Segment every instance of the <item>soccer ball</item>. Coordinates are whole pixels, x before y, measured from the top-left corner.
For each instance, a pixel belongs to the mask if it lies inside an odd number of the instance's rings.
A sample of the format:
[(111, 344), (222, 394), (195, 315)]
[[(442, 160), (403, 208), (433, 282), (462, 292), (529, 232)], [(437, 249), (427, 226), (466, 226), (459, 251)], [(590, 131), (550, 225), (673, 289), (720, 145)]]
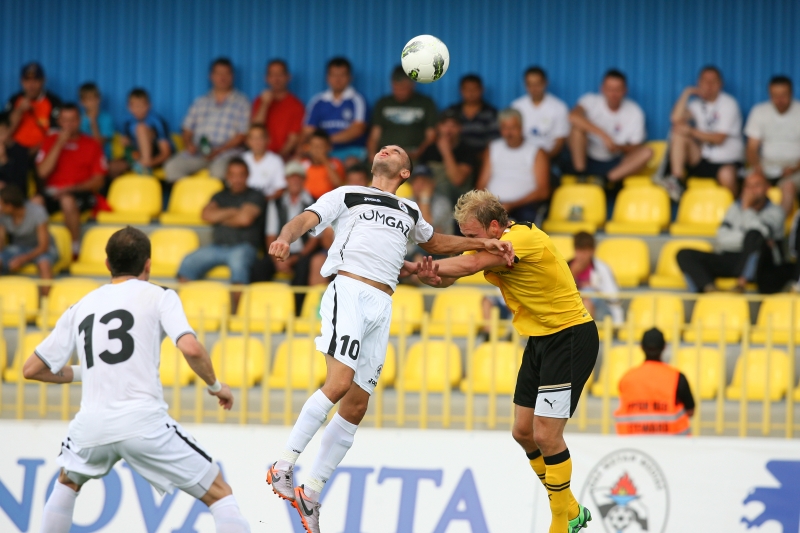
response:
[(420, 35), (412, 39), (404, 46), (401, 56), (401, 62), (403, 70), (412, 80), (422, 83), (431, 83), (441, 78), (448, 69), (450, 56), (446, 45), (439, 39), (431, 35)]

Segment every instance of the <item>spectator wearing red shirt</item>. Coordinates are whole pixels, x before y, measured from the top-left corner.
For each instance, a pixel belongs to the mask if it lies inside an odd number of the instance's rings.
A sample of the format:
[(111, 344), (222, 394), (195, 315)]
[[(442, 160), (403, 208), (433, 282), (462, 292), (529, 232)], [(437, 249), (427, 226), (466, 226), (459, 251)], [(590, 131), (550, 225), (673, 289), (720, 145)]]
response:
[(254, 100), (251, 115), (251, 124), (264, 124), (269, 134), (270, 140), (269, 151), (281, 155), (284, 160), (288, 160), (294, 152), (300, 139), (303, 119), (305, 111), (303, 103), (287, 89), (291, 79), (287, 63), (281, 59), (274, 59), (268, 62), (265, 80), (269, 88), (262, 91), (260, 95)]
[(330, 156), (332, 145), (330, 138), (326, 131), (322, 129), (316, 129), (309, 139), (308, 152), (310, 163), (306, 170), (306, 182), (305, 187), (315, 200), (343, 183), (345, 172), (344, 166), (340, 160)]
[(45, 74), (41, 64), (34, 62), (24, 65), (21, 72), (21, 79), (22, 91), (12, 96), (7, 102), (6, 110), (9, 114), (10, 128), (14, 140), (20, 145), (33, 151), (39, 147), (55, 124), (61, 104), (61, 100), (53, 94), (44, 90), (45, 80)]
[(80, 237), (80, 212), (94, 206), (97, 191), (102, 188), (107, 170), (107, 165), (102, 146), (92, 137), (80, 133), (80, 110), (75, 104), (64, 104), (57, 120), (61, 132), (46, 137), (36, 157), (37, 172), (44, 181), (44, 190), (46, 206), (50, 213), (62, 211), (65, 223), (72, 236), (74, 254), (78, 252)]

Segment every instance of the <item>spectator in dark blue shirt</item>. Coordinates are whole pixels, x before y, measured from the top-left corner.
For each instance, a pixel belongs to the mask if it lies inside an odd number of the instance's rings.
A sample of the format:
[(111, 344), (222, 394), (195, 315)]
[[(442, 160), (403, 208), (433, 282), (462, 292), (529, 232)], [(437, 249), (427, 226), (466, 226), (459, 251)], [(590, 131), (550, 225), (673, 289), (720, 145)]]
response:
[(172, 155), (173, 151), (168, 125), (164, 119), (152, 111), (148, 93), (142, 88), (135, 88), (129, 93), (128, 102), (129, 117), (124, 124), (122, 141), (126, 148), (126, 153), (124, 159), (113, 161), (110, 167), (112, 178), (132, 169), (139, 174), (150, 174), (153, 168), (159, 167)]
[(461, 101), (451, 106), (446, 110), (457, 113), (462, 126), (461, 138), (464, 143), (475, 151), (482, 152), (490, 142), (500, 136), (497, 121), (497, 109), (483, 100), (483, 86), (481, 78), (475, 74), (467, 74), (461, 78), (460, 85)]

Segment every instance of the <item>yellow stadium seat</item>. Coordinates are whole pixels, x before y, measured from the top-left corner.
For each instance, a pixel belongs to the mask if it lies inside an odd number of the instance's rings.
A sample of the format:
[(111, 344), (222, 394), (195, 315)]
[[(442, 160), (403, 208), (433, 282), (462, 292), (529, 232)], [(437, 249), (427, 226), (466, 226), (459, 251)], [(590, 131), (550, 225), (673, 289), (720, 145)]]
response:
[(243, 386), (251, 387), (263, 378), (265, 370), (265, 356), (263, 344), (256, 337), (248, 337), (246, 343), (244, 337), (238, 336), (230, 336), (216, 342), (212, 351), (211, 356), (215, 370), (220, 380), (232, 387), (239, 387)]
[(199, 238), (195, 231), (187, 228), (163, 228), (155, 230), (150, 236), (151, 246), (151, 277), (175, 278), (183, 258), (199, 247)]
[(582, 231), (593, 233), (604, 225), (606, 218), (606, 202), (605, 193), (599, 185), (574, 183), (576, 184), (565, 184), (555, 190), (552, 198), (547, 220), (543, 223), (543, 229), (548, 233), (563, 233), (572, 234)]
[(456, 282), (457, 285), (491, 285), (491, 283), (486, 280), (483, 271), (476, 272), (477, 273), (457, 279)]
[(285, 328), (288, 317), (295, 315), (295, 301), (294, 294), (288, 284), (274, 282), (257, 282), (249, 285), (244, 292), (236, 314), (230, 321), (230, 330), (236, 332), (244, 331), (245, 317), (249, 312), (249, 331), (254, 332), (264, 332), (268, 311), (270, 322), (270, 332), (275, 333), (282, 332)]
[(716, 397), (720, 384), (720, 380), (724, 378), (724, 360), (717, 348), (713, 348), (701, 346), (699, 350), (699, 363), (700, 387), (698, 391), (698, 349), (694, 347), (688, 347), (680, 349), (672, 361), (673, 365), (685, 375), (696, 398), (704, 399), (712, 399)]
[(295, 333), (307, 335), (320, 333), (320, 310), (321, 298), (324, 293), (326, 286), (316, 286), (311, 288), (304, 298), (300, 316), (295, 322)]
[(204, 276), (208, 279), (221, 280), (229, 280), (231, 275), (229, 267), (225, 265), (221, 265), (213, 268)]
[(608, 355), (603, 354), (603, 360), (601, 369), (598, 377), (590, 388), (592, 396), (603, 396), (606, 390), (606, 379), (608, 379), (608, 395), (611, 397), (619, 397), (618, 384), (627, 371), (636, 366), (640, 365), (645, 359), (644, 353), (639, 345), (635, 343), (630, 346), (617, 346), (613, 347)]
[[(282, 389), (289, 384), (291, 388), (296, 389), (316, 388), (322, 384), (325, 380), (327, 370), (325, 356), (316, 350), (313, 337), (294, 337), (291, 342), (285, 339), (280, 345), (274, 358), (271, 371), (268, 380), (268, 387)], [(288, 367), (291, 362), (291, 369)]]
[[(486, 341), (474, 351), (472, 372), (473, 376), (473, 392), (482, 394), (489, 393), (492, 387), (492, 374), (494, 370), (494, 391), (499, 394), (512, 394), (515, 388), (517, 376), (523, 351), (522, 347), (512, 342), (499, 342), (494, 345)], [(469, 389), (469, 375), (461, 381), (460, 390), (466, 393)]]
[(771, 341), (775, 344), (787, 344), (789, 340), (789, 328), (792, 303), (794, 303), (794, 345), (800, 344), (800, 296), (789, 294), (779, 294), (765, 297), (761, 304), (758, 314), (756, 324), (753, 329), (751, 339), (753, 343), (763, 344), (767, 343), (767, 334), (768, 326), (771, 319)]
[(183, 138), (181, 134), (177, 132), (170, 133), (170, 138), (172, 142), (175, 152), (178, 153), (184, 150), (185, 144)]
[(167, 386), (172, 386), (176, 383), (181, 386), (186, 386), (193, 380), (195, 375), (186, 361), (183, 355), (168, 336), (163, 341), (161, 347), (159, 372), (162, 385)]
[[(775, 186), (768, 189), (767, 195), (771, 202), (777, 205), (781, 205), (783, 196), (782, 191), (779, 187)], [(799, 204), (796, 196), (793, 202), (791, 211), (785, 221), (785, 233), (789, 234), (791, 230), (791, 227), (795, 213), (798, 209)]]
[(574, 240), (572, 236), (552, 235), (550, 239), (565, 260), (569, 261), (574, 258)]
[(398, 285), (392, 297), (392, 314), (390, 328), (390, 335), (397, 336), (404, 330), (407, 336), (418, 330), (421, 324), (424, 311), (424, 299), (422, 293), (415, 287), (403, 285)]
[(617, 197), (612, 218), (605, 226), (606, 233), (611, 234), (657, 235), (669, 225), (671, 213), (669, 196), (662, 187), (650, 186), (624, 187)]
[(631, 335), (634, 343), (640, 342), (643, 332), (655, 326), (661, 330), (667, 340), (671, 340), (674, 336), (675, 326), (682, 327), (684, 320), (684, 307), (682, 299), (676, 295), (652, 293), (633, 297), (630, 303), (627, 315), (628, 322), (618, 330), (618, 338), (623, 341), (627, 341)]
[(119, 133), (114, 133), (111, 138), (110, 145), (111, 150), (110, 151), (111, 159), (114, 160), (123, 158), (125, 155), (125, 147), (122, 141), (123, 136)]
[(95, 276), (109, 276), (110, 274), (105, 264), (106, 257), (105, 248), (109, 239), (114, 233), (123, 228), (118, 226), (97, 226), (89, 229), (84, 235), (81, 244), (79, 255), (77, 261), (70, 266), (70, 272), (72, 275)]
[(39, 310), (39, 293), (37, 285), (33, 280), (22, 276), (0, 276), (0, 295), (2, 314), (2, 326), (19, 326), (21, 318), (27, 323), (32, 322)]
[(4, 338), (0, 335), (0, 379), (2, 379), (4, 373), (7, 368), (8, 361), (7, 352), (7, 346)]
[[(462, 373), (461, 355), (458, 346), (452, 342), (448, 346), (445, 341), (430, 341), (415, 343), (409, 350), (405, 359), (403, 374), (403, 380), (404, 390), (412, 392), (422, 391), (423, 385), (423, 372), (426, 391), (431, 392), (441, 392), (448, 388), (455, 388), (461, 379)], [(445, 371), (449, 361), (449, 374)]]
[(18, 348), (11, 365), (4, 370), (2, 376), (4, 381), (11, 383), (15, 383), (23, 379), (22, 370), (25, 362), (34, 352), (36, 348), (47, 336), (47, 332), (39, 331), (26, 333), (22, 342)]
[(151, 220), (159, 215), (162, 205), (162, 192), (160, 182), (152, 176), (124, 175), (113, 180), (109, 189), (108, 202), (114, 211), (102, 211), (97, 214), (97, 222), (104, 224), (149, 224)]
[(712, 188), (716, 188), (720, 187), (714, 178), (689, 177), (686, 181), (686, 185), (687, 189)]
[[(59, 211), (50, 215), (49, 220), (51, 224), (64, 224), (64, 219), (63, 212)], [(88, 210), (80, 213), (79, 219), (82, 224), (86, 224), (92, 217), (93, 212), (92, 210)]]
[(660, 251), (655, 271), (649, 278), (649, 287), (656, 289), (686, 289), (686, 284), (684, 276), (677, 262), (676, 256), (679, 251), (685, 249), (691, 249), (709, 252), (713, 251), (713, 246), (710, 242), (701, 240), (679, 239), (667, 241), (662, 247)]
[(676, 220), (670, 227), (670, 234), (676, 236), (714, 236), (725, 215), (728, 208), (733, 201), (733, 196), (727, 188), (715, 185), (711, 187), (695, 187), (687, 189), (681, 198), (678, 209)]
[[(219, 330), (221, 319), (228, 314), (230, 307), (230, 298), (228, 288), (222, 283), (211, 281), (193, 281), (183, 284), (178, 290), (178, 294), (183, 304), (185, 312), (191, 326), (195, 329), (202, 329), (206, 331), (215, 331)], [(203, 318), (201, 323), (201, 314)]]
[(633, 238), (610, 238), (602, 241), (597, 245), (596, 256), (609, 265), (620, 287), (637, 287), (648, 278), (650, 271), (649, 249), (644, 240)]
[[(737, 360), (732, 381), (726, 392), (726, 397), (730, 400), (741, 400), (743, 373), (746, 373), (746, 399), (751, 400), (762, 400), (767, 396), (774, 401), (782, 400), (787, 391), (789, 381), (787, 377), (789, 363), (787, 354), (780, 350), (773, 349), (770, 353), (768, 364), (767, 352), (765, 349), (752, 349), (747, 353), (742, 353)], [(768, 374), (769, 378), (768, 388), (766, 383)], [(766, 371), (769, 363), (769, 373)]]
[[(50, 224), (48, 229), (58, 252), (58, 258), (53, 266), (53, 273), (57, 274), (68, 269), (72, 261), (72, 240), (70, 232), (63, 226)], [(25, 275), (38, 275), (38, 267), (32, 263), (24, 266), (18, 273)]]
[(642, 173), (646, 175), (651, 176), (658, 170), (667, 152), (668, 144), (666, 140), (654, 140), (646, 143), (653, 151), (653, 155), (651, 157)]
[[(732, 277), (724, 277), (722, 278), (715, 278), (714, 283), (715, 287), (720, 291), (731, 291), (738, 287), (738, 278)], [(757, 285), (753, 282), (747, 282), (745, 286), (745, 291), (753, 292), (757, 291)]]
[(578, 183), (578, 177), (575, 175), (565, 174), (561, 176), (561, 178), (559, 186), (570, 185), (572, 185)]
[(741, 338), (743, 325), (750, 320), (748, 302), (742, 295), (719, 293), (710, 293), (699, 296), (695, 303), (690, 324), (684, 334), (684, 341), (689, 342), (695, 342), (698, 323), (702, 326), (700, 341), (706, 343), (719, 343), (721, 324), (725, 326), (724, 334), (726, 343), (738, 343)]
[(395, 348), (390, 342), (387, 346), (387, 351), (386, 356), (380, 376), (380, 382), (383, 387), (393, 387), (396, 381), (397, 367), (397, 358)]
[(454, 337), (465, 337), (475, 334), (482, 323), (483, 319), (482, 302), (485, 294), (478, 289), (465, 287), (451, 287), (436, 295), (433, 304), (429, 332), (431, 336), (443, 337), (446, 333), (446, 326), (449, 315), (450, 325), (450, 335)]
[(87, 294), (100, 286), (100, 283), (90, 279), (80, 278), (64, 278), (55, 280), (47, 298), (46, 314), (47, 318), (46, 323), (43, 319), (45, 312), (45, 308), (36, 321), (38, 326), (41, 327), (53, 328), (60, 317), (68, 308), (76, 303)]
[(201, 218), (202, 210), (209, 202), (213, 195), (223, 189), (222, 181), (209, 177), (190, 177), (178, 180), (173, 187), (166, 212), (162, 213), (159, 219), (162, 224), (169, 225), (206, 225)]
[(653, 186), (653, 179), (649, 176), (631, 176), (624, 178), (623, 183), (623, 187), (627, 188), (638, 187), (648, 187)]
[(403, 182), (396, 192), (396, 195), (402, 198), (411, 199), (414, 197), (412, 188), (409, 182)]

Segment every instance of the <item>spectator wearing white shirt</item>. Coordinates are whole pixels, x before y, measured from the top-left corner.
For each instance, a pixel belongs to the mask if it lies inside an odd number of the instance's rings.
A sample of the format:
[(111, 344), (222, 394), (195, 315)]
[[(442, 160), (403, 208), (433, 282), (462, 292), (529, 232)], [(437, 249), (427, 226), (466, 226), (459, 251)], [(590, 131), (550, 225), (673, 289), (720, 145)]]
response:
[(522, 129), (522, 118), (518, 110), (508, 108), (499, 113), (500, 138), (490, 142), (487, 155), (475, 188), (479, 190), (486, 189), (499, 198), (503, 206), (512, 218), (518, 221), (526, 221), (540, 225), (546, 213), (551, 194), (549, 178), (549, 160), (545, 152), (538, 147), (533, 141), (524, 137)]
[(800, 102), (793, 99), (793, 89), (792, 82), (787, 76), (775, 76), (770, 80), (769, 87), (770, 101), (758, 104), (751, 109), (744, 130), (747, 140), (746, 154), (748, 166), (764, 175), (773, 183), (777, 183), (782, 191), (781, 206), (788, 217), (792, 210), (793, 203), (800, 188)]
[(565, 152), (564, 173), (604, 176), (611, 182), (617, 182), (628, 176), (633, 175), (644, 167), (653, 155), (653, 150), (644, 144), (646, 138), (645, 117), (641, 108), (633, 101), (626, 97), (627, 89), (626, 77), (622, 72), (613, 69), (606, 72), (601, 87), (601, 94), (589, 93), (581, 97), (577, 104), (570, 113), (569, 117), (572, 128), (568, 140), (569, 151)]
[(596, 322), (601, 323), (606, 316), (611, 316), (614, 325), (621, 325), (624, 321), (624, 315), (622, 307), (617, 297), (619, 289), (611, 268), (604, 262), (594, 256), (596, 246), (594, 237), (586, 232), (580, 232), (574, 235), (574, 258), (569, 261), (570, 270), (581, 293), (584, 305)]
[(242, 156), (248, 167), (249, 171), (247, 186), (261, 192), (267, 200), (274, 200), (280, 197), (286, 187), (286, 180), (284, 174), (284, 163), (280, 156), (268, 150), (270, 139), (266, 127), (261, 124), (252, 124), (249, 128), (246, 141), (249, 151)]
[(688, 176), (714, 178), (736, 195), (738, 191), (737, 168), (741, 165), (744, 149), (742, 134), (742, 118), (738, 103), (730, 94), (722, 92), (723, 80), (720, 72), (715, 66), (706, 66), (700, 72), (696, 86), (686, 87), (673, 108), (671, 118), (672, 126), (670, 150), (670, 161), (671, 175), (666, 177), (664, 184), (672, 199), (677, 201), (682, 193), (685, 174), (688, 169)]
[(518, 98), (511, 103), (511, 107), (519, 111), (522, 116), (523, 132), (525, 137), (531, 140), (547, 153), (548, 157), (552, 159), (559, 155), (563, 148), (570, 131), (569, 116), (569, 110), (564, 102), (547, 91), (548, 83), (547, 73), (540, 67), (534, 65), (525, 71), (523, 78), (528, 94)]

